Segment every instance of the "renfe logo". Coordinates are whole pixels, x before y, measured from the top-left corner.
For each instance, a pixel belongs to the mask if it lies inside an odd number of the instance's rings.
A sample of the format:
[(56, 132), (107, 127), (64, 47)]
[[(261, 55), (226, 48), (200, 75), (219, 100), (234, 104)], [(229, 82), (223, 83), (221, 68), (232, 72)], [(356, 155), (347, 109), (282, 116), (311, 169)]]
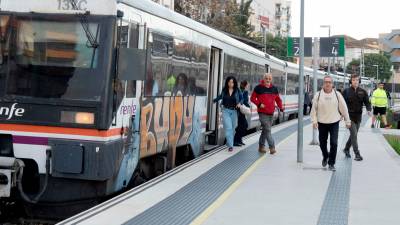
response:
[(25, 109), (21, 108), (16, 108), (16, 105), (19, 103), (15, 103), (10, 107), (0, 107), (0, 116), (5, 116), (8, 118), (5, 120), (10, 120), (13, 116), (20, 117), (22, 117), (25, 111)]

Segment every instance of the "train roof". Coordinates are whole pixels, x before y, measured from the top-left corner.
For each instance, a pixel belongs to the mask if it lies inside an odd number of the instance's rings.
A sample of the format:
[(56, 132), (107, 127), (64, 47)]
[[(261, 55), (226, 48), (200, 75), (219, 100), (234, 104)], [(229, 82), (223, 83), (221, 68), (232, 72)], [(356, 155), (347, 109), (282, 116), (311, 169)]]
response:
[(230, 45), (241, 49), (258, 56), (264, 58), (268, 58), (275, 61), (285, 64), (285, 62), (250, 46), (208, 26), (193, 20), (185, 16), (175, 12), (152, 1), (148, 0), (139, 0), (141, 1), (133, 0), (115, 0), (119, 3), (125, 4), (153, 15), (158, 16), (165, 19), (193, 30), (203, 34), (214, 38), (220, 41)]

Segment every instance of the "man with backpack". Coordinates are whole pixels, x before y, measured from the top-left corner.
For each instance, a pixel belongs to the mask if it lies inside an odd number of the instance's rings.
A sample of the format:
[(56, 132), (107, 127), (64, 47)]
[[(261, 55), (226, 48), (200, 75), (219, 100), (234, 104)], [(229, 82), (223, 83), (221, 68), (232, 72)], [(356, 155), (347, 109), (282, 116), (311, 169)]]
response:
[(358, 75), (352, 75), (350, 79), (351, 87), (344, 90), (343, 96), (347, 104), (349, 112), (351, 123), (351, 127), (349, 128), (350, 136), (343, 151), (347, 158), (351, 158), (350, 152), (350, 148), (352, 145), (355, 156), (354, 160), (359, 161), (363, 160), (363, 159), (358, 148), (357, 135), (360, 127), (362, 116), (363, 105), (365, 105), (367, 109), (369, 115), (371, 115), (371, 104), (370, 104), (367, 91), (358, 86), (360, 80)]
[[(342, 115), (345, 119), (347, 129), (350, 128), (351, 124), (346, 103), (344, 99), (340, 93), (333, 89), (333, 79), (329, 76), (325, 76), (323, 80), (323, 89), (314, 96), (313, 101), (313, 105), (311, 113), (311, 119), (313, 124), (314, 130), (318, 128), (319, 132), (319, 142), (323, 157), (322, 164), (325, 168), (328, 163), (330, 171), (336, 171), (335, 167), (337, 150), (338, 141), (339, 125)], [(328, 152), (327, 145), (328, 135), (330, 135), (330, 152)]]

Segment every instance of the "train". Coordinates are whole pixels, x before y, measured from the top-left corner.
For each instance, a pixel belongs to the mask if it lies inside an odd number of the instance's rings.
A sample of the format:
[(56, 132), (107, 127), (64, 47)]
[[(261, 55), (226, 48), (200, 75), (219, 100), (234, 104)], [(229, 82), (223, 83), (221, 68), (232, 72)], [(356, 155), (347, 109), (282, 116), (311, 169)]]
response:
[[(155, 177), (224, 144), (223, 129), (220, 106), (212, 101), (222, 89), (223, 81), (227, 76), (235, 76), (239, 81), (247, 80), (253, 89), (267, 72), (273, 73), (273, 84), (278, 87), (283, 101), (285, 113), (275, 114), (275, 124), (297, 117), (298, 99), (299, 65), (279, 59), (247, 45), (218, 31), (148, 0), (1, 0), (0, 5), (0, 180), (0, 211), (4, 210), (13, 202), (19, 202), (28, 215), (62, 218), (70, 216), (107, 198)], [(251, 115), (247, 116), (250, 131), (260, 127), (256, 106), (251, 104)], [(305, 68), (305, 91), (312, 90), (313, 69)], [(348, 77), (343, 74), (331, 74), (337, 88), (343, 88), (343, 84), (348, 82)], [(318, 71), (318, 87), (327, 72)], [(371, 81), (363, 77), (361, 85), (369, 89)]]

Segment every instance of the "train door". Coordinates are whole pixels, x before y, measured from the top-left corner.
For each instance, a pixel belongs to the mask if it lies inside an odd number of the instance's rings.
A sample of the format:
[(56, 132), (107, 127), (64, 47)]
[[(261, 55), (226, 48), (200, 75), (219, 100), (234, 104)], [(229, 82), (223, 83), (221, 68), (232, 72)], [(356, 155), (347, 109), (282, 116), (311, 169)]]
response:
[(210, 64), (208, 90), (207, 116), (207, 129), (206, 134), (207, 144), (212, 146), (218, 144), (218, 140), (219, 112), (218, 104), (213, 103), (213, 99), (217, 97), (220, 91), (221, 71), (222, 54), (222, 50), (212, 47), (210, 57)]

